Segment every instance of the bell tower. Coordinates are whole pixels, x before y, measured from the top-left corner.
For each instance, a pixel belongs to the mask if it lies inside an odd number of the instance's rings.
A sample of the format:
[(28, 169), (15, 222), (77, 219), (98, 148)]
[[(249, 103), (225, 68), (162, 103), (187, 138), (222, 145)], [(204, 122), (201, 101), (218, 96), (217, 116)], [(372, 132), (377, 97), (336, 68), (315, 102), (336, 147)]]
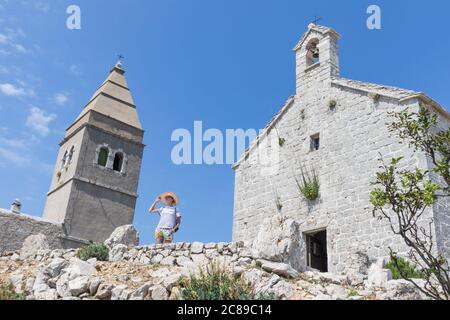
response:
[(310, 23), (307, 30), (293, 50), (296, 57), (296, 92), (298, 96), (304, 91), (311, 86), (317, 86), (318, 81), (321, 83), (329, 81), (332, 77), (337, 78), (340, 76), (339, 62), (338, 43), (340, 36), (336, 31), (330, 28)]
[(96, 91), (81, 113), (68, 128), (60, 146), (44, 212), (44, 219), (63, 224), (68, 246), (77, 246), (84, 241), (104, 241), (117, 226), (132, 224), (137, 197), (137, 189), (144, 146), (143, 141), (144, 134), (131, 93), (125, 78), (125, 71), (120, 60), (112, 69), (107, 78)]

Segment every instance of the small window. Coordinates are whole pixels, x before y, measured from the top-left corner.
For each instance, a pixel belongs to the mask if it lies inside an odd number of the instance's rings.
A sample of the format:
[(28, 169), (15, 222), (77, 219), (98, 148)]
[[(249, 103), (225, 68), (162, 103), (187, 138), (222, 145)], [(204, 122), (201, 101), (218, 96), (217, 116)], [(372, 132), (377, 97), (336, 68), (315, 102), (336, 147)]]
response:
[(109, 149), (105, 147), (102, 147), (99, 152), (98, 159), (98, 165), (105, 167), (106, 167), (107, 162), (109, 154)]
[(67, 162), (67, 164), (71, 164), (72, 163), (72, 159), (75, 151), (75, 146), (72, 146), (68, 155)]
[(122, 171), (123, 161), (123, 154), (119, 152), (115, 155), (114, 159), (113, 168), (114, 171), (120, 172)]
[(68, 152), (66, 151), (63, 156), (62, 160), (61, 161), (61, 169), (65, 167), (68, 155)]
[(314, 134), (316, 135), (311, 136), (311, 151), (315, 151), (319, 150), (320, 146), (320, 135), (318, 134)]

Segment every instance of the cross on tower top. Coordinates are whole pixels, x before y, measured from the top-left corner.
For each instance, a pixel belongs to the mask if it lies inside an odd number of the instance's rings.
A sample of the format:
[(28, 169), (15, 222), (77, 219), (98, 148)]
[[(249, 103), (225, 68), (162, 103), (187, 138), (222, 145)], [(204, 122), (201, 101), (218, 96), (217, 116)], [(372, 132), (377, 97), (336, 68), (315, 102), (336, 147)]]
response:
[(121, 63), (123, 63), (124, 57), (122, 54), (118, 54), (118, 61)]
[(322, 18), (315, 16), (314, 15), (314, 19), (312, 21), (313, 24), (316, 25), (318, 24), (316, 23), (322, 20)]

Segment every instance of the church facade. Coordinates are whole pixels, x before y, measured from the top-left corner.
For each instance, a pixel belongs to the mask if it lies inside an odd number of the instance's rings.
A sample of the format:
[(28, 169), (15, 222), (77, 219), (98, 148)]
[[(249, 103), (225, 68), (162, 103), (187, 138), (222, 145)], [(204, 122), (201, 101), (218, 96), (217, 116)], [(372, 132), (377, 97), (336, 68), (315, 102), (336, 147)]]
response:
[(137, 197), (137, 190), (144, 147), (143, 142), (144, 134), (132, 96), (125, 78), (122, 64), (118, 62), (112, 69), (108, 77), (97, 90), (76, 120), (69, 126), (61, 143), (44, 211), (43, 219), (62, 226), (65, 246), (70, 246), (89, 241), (104, 241), (116, 227), (132, 223)]
[[(233, 240), (251, 242), (256, 236), (263, 220), (277, 214), (294, 218), (299, 223), (306, 249), (302, 259), (304, 266), (335, 273), (348, 272), (362, 267), (361, 260), (372, 260), (389, 255), (389, 247), (398, 252), (407, 252), (401, 240), (393, 235), (387, 222), (374, 219), (370, 202), (371, 184), (379, 167), (380, 154), (384, 159), (403, 156), (402, 164), (405, 169), (419, 166), (426, 169), (431, 166), (424, 154), (416, 153), (388, 132), (386, 125), (392, 120), (387, 113), (407, 109), (417, 111), (423, 106), (437, 113), (440, 127), (448, 128), (450, 124), (450, 114), (436, 102), (421, 93), (403, 89), (345, 79), (340, 77), (338, 42), (341, 36), (331, 28), (310, 24), (307, 31), (293, 50), (296, 58), (296, 93), (285, 104), (235, 165), (235, 186)], [(438, 250), (450, 257), (450, 203), (442, 200), (424, 215), (422, 223), (433, 222), (433, 231)], [(299, 191), (296, 180), (300, 178), (302, 169), (311, 172), (314, 168), (320, 183), (320, 196), (314, 201), (306, 200)], [(262, 164), (259, 158), (262, 153), (275, 151), (279, 158), (276, 163)], [(262, 170), (264, 166), (277, 166), (270, 170)], [(273, 146), (273, 141), (282, 142)]]

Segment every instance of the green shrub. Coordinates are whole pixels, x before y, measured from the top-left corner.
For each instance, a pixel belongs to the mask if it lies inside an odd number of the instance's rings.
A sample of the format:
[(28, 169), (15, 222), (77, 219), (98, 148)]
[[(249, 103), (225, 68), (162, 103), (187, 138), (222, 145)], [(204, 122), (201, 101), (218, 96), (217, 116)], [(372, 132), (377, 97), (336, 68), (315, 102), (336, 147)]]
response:
[(318, 198), (319, 197), (319, 193), (320, 185), (318, 177), (314, 169), (312, 169), (312, 173), (305, 173), (303, 169), (302, 168), (301, 176), (302, 174), (301, 180), (295, 178), (299, 191), (305, 198), (306, 199), (312, 201)]
[(20, 294), (16, 293), (11, 283), (7, 285), (5, 284), (0, 284), (0, 300), (25, 300), (25, 296), (22, 294)]
[(90, 243), (90, 244), (83, 247), (79, 249), (77, 253), (77, 257), (85, 261), (92, 258), (96, 258), (99, 261), (105, 261), (108, 259), (109, 251), (108, 246), (107, 248), (104, 244), (96, 243)]
[(407, 278), (408, 279), (419, 279), (424, 278), (424, 274), (416, 269), (415, 267), (402, 257), (398, 257), (396, 258), (398, 266), (398, 268), (395, 262), (391, 259), (386, 265), (386, 268), (391, 270), (393, 279), (403, 279), (403, 277)]
[(359, 295), (359, 292), (357, 290), (353, 289), (352, 289), (348, 292), (347, 296), (350, 297), (354, 297)]
[(184, 278), (180, 280), (179, 284), (182, 289), (180, 299), (185, 300), (274, 300), (274, 294), (256, 294), (254, 288), (243, 281), (241, 278), (235, 277), (228, 271), (216, 263), (211, 263), (207, 266), (205, 271), (202, 270), (198, 276), (191, 275), (189, 278)]

